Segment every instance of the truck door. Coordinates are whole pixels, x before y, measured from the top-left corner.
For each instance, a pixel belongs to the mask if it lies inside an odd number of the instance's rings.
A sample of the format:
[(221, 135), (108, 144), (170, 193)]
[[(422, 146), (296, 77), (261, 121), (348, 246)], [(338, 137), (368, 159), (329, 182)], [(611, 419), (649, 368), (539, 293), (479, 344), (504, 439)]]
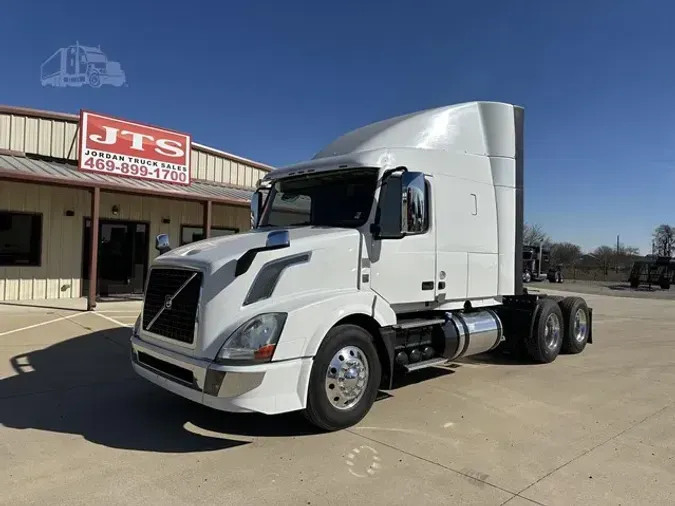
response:
[(72, 78), (77, 76), (79, 67), (78, 62), (78, 48), (75, 46), (71, 46), (67, 48), (66, 56), (65, 73), (68, 78)]
[(415, 198), (414, 205), (408, 207), (411, 211), (405, 217), (411, 230), (416, 230), (400, 238), (385, 238), (400, 233), (403, 215), (407, 208), (402, 205), (402, 178), (399, 173), (388, 178), (381, 188), (377, 212), (382, 235), (386, 237), (379, 239), (371, 239), (369, 252), (371, 264), (370, 277), (370, 287), (391, 304), (421, 304), (434, 301), (436, 296), (436, 243), (435, 234), (430, 224), (430, 186), (424, 177), (420, 176), (418, 194), (408, 191), (408, 199)]

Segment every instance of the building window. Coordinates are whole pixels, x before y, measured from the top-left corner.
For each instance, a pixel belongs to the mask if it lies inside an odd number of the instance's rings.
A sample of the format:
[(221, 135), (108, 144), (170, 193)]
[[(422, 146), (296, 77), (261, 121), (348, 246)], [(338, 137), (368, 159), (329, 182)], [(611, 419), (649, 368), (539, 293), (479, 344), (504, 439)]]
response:
[[(182, 225), (181, 228), (180, 246), (204, 239), (204, 228), (201, 226)], [(239, 232), (239, 229), (235, 228), (225, 228), (211, 227), (211, 237), (217, 237), (235, 234)]]
[(42, 235), (42, 215), (38, 214), (4, 211), (0, 211), (0, 266), (41, 266)]

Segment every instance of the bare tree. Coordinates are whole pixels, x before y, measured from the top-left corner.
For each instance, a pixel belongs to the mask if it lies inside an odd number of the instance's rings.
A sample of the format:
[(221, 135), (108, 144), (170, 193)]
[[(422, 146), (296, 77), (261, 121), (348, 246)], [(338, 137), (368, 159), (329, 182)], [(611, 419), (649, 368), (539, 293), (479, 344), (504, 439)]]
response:
[(603, 270), (605, 275), (607, 275), (610, 267), (615, 259), (616, 253), (615, 248), (608, 246), (604, 245), (597, 248), (593, 251), (592, 255), (598, 262), (600, 266)]
[(614, 260), (615, 270), (618, 273), (622, 267), (624, 267), (628, 264), (633, 262), (635, 258), (639, 256), (639, 248), (625, 245), (621, 242), (615, 250)]
[(567, 242), (561, 243), (553, 243), (551, 246), (551, 263), (555, 265), (570, 266), (574, 265), (581, 258), (582, 254), (581, 247), (575, 244)]
[(550, 237), (545, 233), (540, 225), (536, 224), (531, 225), (525, 222), (523, 230), (523, 245), (538, 245), (542, 243), (547, 246), (551, 244)]
[(666, 224), (661, 224), (653, 231), (653, 238), (654, 252), (659, 256), (672, 257), (675, 249), (675, 228)]

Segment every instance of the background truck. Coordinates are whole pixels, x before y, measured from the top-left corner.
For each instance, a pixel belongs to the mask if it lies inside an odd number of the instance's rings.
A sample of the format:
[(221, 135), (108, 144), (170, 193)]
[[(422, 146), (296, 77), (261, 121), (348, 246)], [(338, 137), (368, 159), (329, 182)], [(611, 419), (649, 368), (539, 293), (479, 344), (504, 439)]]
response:
[(41, 82), (42, 86), (67, 87), (79, 87), (86, 85), (97, 88), (104, 84), (108, 84), (118, 87), (126, 83), (126, 75), (118, 62), (109, 60), (99, 47), (80, 46), (78, 41), (76, 44), (58, 50), (41, 64)]
[[(320, 151), (312, 160), (268, 172), (251, 199), (253, 231), (191, 243), (158, 256), (151, 265), (142, 311), (131, 336), (131, 359), (135, 372), (165, 389), (221, 411), (274, 414), (301, 410), (312, 423), (325, 430), (337, 430), (358, 423), (370, 410), (380, 389), (391, 389), (397, 377), (466, 357), (502, 349), (539, 363), (553, 362), (560, 353), (581, 353), (592, 340), (592, 311), (582, 298), (528, 294), (522, 287), (523, 183), (523, 108), (504, 103), (472, 102), (418, 112), (374, 123), (343, 135)], [(156, 245), (166, 247), (167, 236), (160, 236)]]
[(665, 290), (669, 290), (671, 286), (675, 281), (675, 259), (668, 257), (660, 256), (658, 257), (644, 258), (634, 261), (629, 275), (629, 281), (631, 288), (637, 288), (642, 284), (646, 284), (650, 289), (654, 284)]
[(523, 269), (522, 278), (524, 283), (528, 283), (532, 281), (542, 281), (546, 279), (552, 283), (563, 283), (563, 278), (561, 266), (551, 264), (551, 251), (542, 245), (525, 245), (523, 248)]

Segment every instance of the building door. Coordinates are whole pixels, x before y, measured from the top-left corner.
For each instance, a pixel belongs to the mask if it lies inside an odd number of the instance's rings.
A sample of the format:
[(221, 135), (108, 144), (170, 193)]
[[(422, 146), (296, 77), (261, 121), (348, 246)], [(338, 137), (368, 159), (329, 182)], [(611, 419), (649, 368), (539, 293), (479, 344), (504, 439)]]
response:
[[(97, 295), (104, 297), (123, 294), (141, 294), (144, 288), (147, 271), (149, 251), (149, 227), (147, 223), (116, 220), (99, 220), (98, 268)], [(90, 256), (91, 228), (91, 222), (90, 218), (85, 218), (84, 231), (83, 260), (83, 295), (88, 295), (88, 287)]]

